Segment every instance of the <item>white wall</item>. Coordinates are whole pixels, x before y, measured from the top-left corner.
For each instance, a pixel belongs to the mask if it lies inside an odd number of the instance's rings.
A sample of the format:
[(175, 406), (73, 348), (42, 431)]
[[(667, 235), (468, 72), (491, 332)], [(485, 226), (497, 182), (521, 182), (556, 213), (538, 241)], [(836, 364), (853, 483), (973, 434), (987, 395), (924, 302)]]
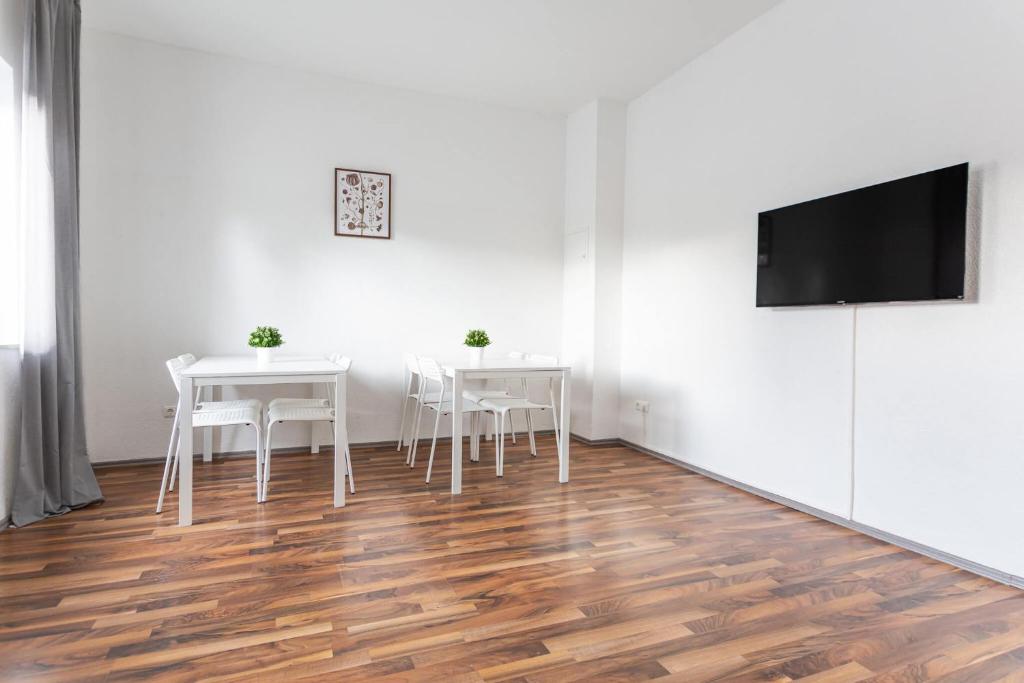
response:
[(618, 438), (619, 375), (621, 312), (620, 302), (621, 284), (625, 138), (625, 104), (604, 99), (593, 101), (568, 116), (566, 122), (566, 199), (562, 339), (562, 358), (573, 367), (572, 432), (587, 439)]
[(15, 181), (19, 157), (22, 53), (24, 22), (24, 3), (20, 0), (2, 0), (0, 4), (0, 527), (10, 515), (12, 500), (11, 495), (14, 481), (15, 451), (19, 443), (20, 413), (20, 369), (17, 326), (17, 267), (16, 228), (17, 186)]
[(596, 177), (596, 217), (593, 243), (595, 307), (593, 337), (594, 356), (593, 377), (593, 417), (590, 437), (594, 439), (618, 438), (617, 416), (619, 407), (620, 359), (622, 268), (622, 255), (624, 212), (626, 106), (622, 103), (600, 99), (598, 106)]
[[(849, 514), (851, 450), (856, 454), (854, 520), (1023, 577), (1024, 545), (1019, 542), (1019, 521), (1024, 513), (1024, 431), (1020, 388), (1024, 367), (1024, 228), (1024, 98), (1019, 71), (1024, 59), (1024, 4), (999, 0), (787, 0), (634, 102), (629, 106), (623, 290), (622, 436), (692, 463), (836, 514)], [(978, 303), (861, 307), (854, 350), (852, 308), (760, 310), (754, 308), (756, 212), (963, 161), (970, 161), (980, 230), (980, 275)], [(651, 399), (652, 411), (646, 426), (631, 409), (635, 398)], [(852, 403), (854, 352), (856, 364), (856, 406)]]
[[(82, 98), (82, 285), (85, 383), (88, 437), (94, 461), (163, 456), (170, 422), (161, 418), (161, 406), (173, 403), (173, 388), (162, 365), (164, 359), (187, 350), (200, 354), (248, 353), (247, 332), (259, 323), (280, 326), (290, 353), (342, 351), (353, 358), (348, 426), (354, 443), (391, 439), (397, 435), (404, 351), (445, 356), (466, 353), (460, 343), (468, 327), (486, 327), (498, 352), (514, 349), (557, 354), (561, 317), (564, 119), (343, 81), (86, 30), (83, 39)], [(336, 166), (388, 171), (393, 174), (393, 240), (386, 241), (332, 236), (333, 170)], [(251, 436), (243, 434), (215, 446), (218, 451), (252, 448)], [(274, 441), (281, 446), (307, 443), (307, 432), (295, 430)]]
[(572, 366), (571, 431), (588, 439), (592, 431), (593, 370), (594, 360), (593, 337), (595, 306), (593, 245), (596, 216), (597, 130), (597, 102), (592, 102), (566, 117), (565, 143), (565, 236), (563, 274), (561, 360)]

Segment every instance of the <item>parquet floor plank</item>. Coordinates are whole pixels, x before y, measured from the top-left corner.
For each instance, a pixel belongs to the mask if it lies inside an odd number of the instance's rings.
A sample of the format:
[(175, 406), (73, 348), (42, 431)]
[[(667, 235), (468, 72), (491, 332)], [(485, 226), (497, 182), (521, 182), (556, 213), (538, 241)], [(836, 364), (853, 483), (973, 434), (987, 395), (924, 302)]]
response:
[(1024, 680), (1024, 593), (761, 499), (625, 448), (574, 444), (571, 484), (557, 485), (553, 439), (540, 436), (538, 457), (530, 457), (523, 443), (508, 448), (504, 479), (495, 479), (489, 443), (479, 463), (465, 463), (464, 496), (449, 496), (445, 447), (440, 447), (432, 485), (423, 484), (423, 466), (411, 471), (392, 447), (353, 448), (359, 490), (342, 510), (331, 507), (330, 453), (277, 456), (267, 504), (254, 503), (251, 457), (195, 464), (195, 526), (176, 527), (176, 494), (169, 494), (162, 516), (152, 513), (162, 466), (131, 464), (97, 470), (107, 502), (22, 529), (0, 532), (0, 680), (105, 681), (407, 681), (564, 683), (570, 681), (804, 681), (818, 683)]

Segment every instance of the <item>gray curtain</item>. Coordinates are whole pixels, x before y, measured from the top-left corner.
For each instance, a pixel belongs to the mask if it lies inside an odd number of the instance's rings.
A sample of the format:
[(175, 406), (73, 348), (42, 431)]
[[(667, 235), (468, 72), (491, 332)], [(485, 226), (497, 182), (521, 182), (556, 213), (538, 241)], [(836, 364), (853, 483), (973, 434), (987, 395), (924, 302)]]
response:
[(23, 261), (22, 322), (22, 413), (19, 458), (13, 498), (12, 523), (20, 526), (103, 499), (87, 455), (82, 400), (79, 305), (79, 194), (78, 185), (80, 1), (76, 0), (27, 0), (24, 49), (19, 222)]

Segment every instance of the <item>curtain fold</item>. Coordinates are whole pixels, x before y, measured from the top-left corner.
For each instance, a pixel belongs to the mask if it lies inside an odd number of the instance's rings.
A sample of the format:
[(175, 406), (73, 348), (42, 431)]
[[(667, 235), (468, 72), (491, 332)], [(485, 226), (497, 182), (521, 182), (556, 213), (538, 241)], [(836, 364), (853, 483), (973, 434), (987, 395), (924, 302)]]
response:
[(19, 527), (103, 499), (87, 455), (82, 398), (79, 305), (79, 190), (78, 186), (80, 1), (76, 0), (27, 0), (23, 74), (19, 223), (20, 228), (22, 317), (21, 370), (22, 411), (20, 445), (13, 497), (12, 523)]

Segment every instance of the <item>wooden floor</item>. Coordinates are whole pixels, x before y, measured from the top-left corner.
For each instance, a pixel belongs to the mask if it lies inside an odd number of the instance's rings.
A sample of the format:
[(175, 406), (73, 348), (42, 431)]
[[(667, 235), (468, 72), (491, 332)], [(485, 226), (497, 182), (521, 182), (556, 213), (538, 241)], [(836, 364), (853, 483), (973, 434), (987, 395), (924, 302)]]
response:
[(553, 443), (544, 438), (540, 457), (532, 459), (521, 445), (508, 450), (504, 481), (495, 479), (489, 445), (480, 464), (467, 463), (464, 496), (451, 498), (447, 465), (441, 464), (430, 487), (390, 448), (354, 450), (358, 492), (343, 510), (330, 508), (330, 454), (275, 457), (269, 503), (256, 505), (251, 458), (196, 464), (196, 526), (179, 530), (173, 494), (162, 516), (152, 513), (162, 467), (135, 465), (99, 470), (106, 503), (32, 526), (0, 533), (0, 680), (155, 680), (636, 681), (981, 681), (1024, 680), (1024, 593), (757, 498), (626, 448), (574, 446), (571, 484), (557, 485)]

